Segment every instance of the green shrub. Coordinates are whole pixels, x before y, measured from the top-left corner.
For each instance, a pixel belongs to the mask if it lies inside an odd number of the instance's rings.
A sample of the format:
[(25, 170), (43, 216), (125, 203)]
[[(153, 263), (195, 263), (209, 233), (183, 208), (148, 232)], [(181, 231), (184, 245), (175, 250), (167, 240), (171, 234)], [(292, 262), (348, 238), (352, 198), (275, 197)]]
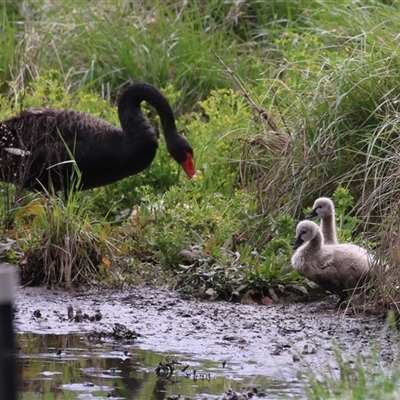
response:
[(22, 257), (19, 261), (21, 282), (25, 284), (64, 284), (68, 287), (81, 283), (91, 283), (106, 275), (104, 269), (109, 263), (108, 258), (112, 247), (110, 240), (105, 236), (109, 231), (107, 227), (92, 218), (88, 207), (90, 203), (83, 201), (83, 197), (78, 194), (71, 194), (66, 204), (57, 196), (46, 198), (38, 195), (26, 205), (19, 208), (16, 213), (15, 220), (15, 237), (19, 238), (18, 243), (18, 250), (22, 253)]
[[(91, 113), (118, 125), (115, 99), (128, 81), (143, 79), (163, 88), (178, 117), (178, 127), (194, 146), (198, 178), (190, 183), (167, 153), (162, 138), (156, 159), (146, 171), (106, 187), (82, 193), (82, 202), (90, 201), (90, 212), (96, 219), (116, 222), (109, 234), (110, 238), (122, 241), (121, 257), (129, 266), (156, 265), (174, 280), (177, 269), (183, 287), (191, 275), (196, 277), (204, 293), (209, 289), (217, 294), (243, 293), (251, 287), (270, 289), (277, 282), (297, 282), (299, 278), (290, 268), (291, 244), (296, 223), (317, 197), (334, 195), (342, 240), (365, 240), (393, 264), (398, 265), (399, 196), (400, 178), (398, 163), (399, 134), (398, 99), (400, 95), (398, 49), (399, 5), (395, 2), (369, 1), (362, 3), (349, 0), (333, 5), (329, 2), (303, 1), (193, 2), (104, 2), (93, 4), (78, 2), (23, 2), (24, 7), (6, 2), (6, 10), (2, 9), (2, 40), (6, 54), (0, 62), (0, 71), (12, 96), (1, 95), (0, 118), (8, 117), (24, 107), (67, 107)], [(10, 190), (1, 207), (7, 220), (12, 219), (19, 205), (19, 195)], [(178, 254), (186, 248), (202, 257), (192, 264)], [(144, 112), (156, 128), (160, 124), (152, 109), (143, 105)]]

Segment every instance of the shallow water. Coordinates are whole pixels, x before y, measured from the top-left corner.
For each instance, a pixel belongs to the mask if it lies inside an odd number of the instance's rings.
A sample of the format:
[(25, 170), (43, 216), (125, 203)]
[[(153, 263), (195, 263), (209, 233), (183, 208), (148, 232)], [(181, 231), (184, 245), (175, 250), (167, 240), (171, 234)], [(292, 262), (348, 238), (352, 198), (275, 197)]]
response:
[[(376, 343), (388, 363), (394, 360), (396, 343), (385, 331), (382, 319), (367, 315), (355, 315), (350, 312), (336, 311), (322, 303), (276, 304), (269, 306), (220, 302), (202, 302), (170, 290), (144, 285), (121, 290), (109, 289), (95, 289), (72, 292), (44, 287), (20, 288), (15, 304), (15, 326), (19, 336), (21, 351), (20, 372), (23, 382), (23, 399), (83, 399), (106, 398), (118, 388), (120, 398), (148, 400), (157, 399), (175, 399), (181, 393), (180, 400), (195, 400), (222, 399), (229, 388), (240, 393), (246, 388), (262, 390), (269, 399), (290, 398), (305, 398), (303, 383), (297, 378), (310, 372), (319, 376), (327, 372), (339, 372), (334, 349), (338, 344), (348, 360), (355, 360), (360, 356), (367, 358), (372, 354), (371, 343)], [(179, 362), (171, 379), (160, 379), (154, 371), (160, 362), (166, 362), (166, 356)], [(115, 330), (119, 327), (126, 328), (134, 337), (116, 337)], [(72, 307), (76, 318), (79, 310), (90, 318), (79, 321), (70, 317), (68, 310)], [(88, 343), (87, 336), (99, 339)], [(124, 359), (124, 350), (133, 355)], [(98, 319), (94, 318), (99, 312), (103, 316)], [(180, 371), (188, 364), (186, 372)], [(195, 369), (197, 379), (192, 378)]]
[[(20, 352), (18, 367), (21, 380), (20, 388), (22, 399), (106, 399), (110, 398), (160, 400), (179, 395), (192, 399), (221, 399), (229, 389), (242, 393), (255, 390), (263, 393), (269, 398), (303, 398), (302, 385), (296, 381), (281, 381), (261, 376), (241, 376), (236, 365), (222, 364), (197, 358), (196, 355), (172, 353), (163, 354), (147, 350), (142, 350), (132, 345), (123, 345), (108, 343), (88, 343), (83, 335), (47, 335), (27, 333), (17, 335)], [(172, 375), (167, 377), (156, 373), (156, 368), (160, 362), (165, 364), (166, 360), (178, 362)]]

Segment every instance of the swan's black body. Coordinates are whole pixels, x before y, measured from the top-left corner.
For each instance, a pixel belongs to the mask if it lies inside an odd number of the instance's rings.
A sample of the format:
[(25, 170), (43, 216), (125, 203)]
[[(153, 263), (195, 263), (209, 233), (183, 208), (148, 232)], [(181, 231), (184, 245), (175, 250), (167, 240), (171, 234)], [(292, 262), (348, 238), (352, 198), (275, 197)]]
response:
[(81, 174), (81, 179), (78, 189), (89, 189), (109, 184), (139, 172), (148, 167), (154, 159), (158, 145), (157, 136), (142, 113), (140, 107), (141, 101), (146, 101), (156, 109), (160, 117), (167, 148), (173, 158), (182, 165), (189, 177), (194, 176), (193, 151), (188, 141), (177, 132), (173, 113), (166, 98), (152, 85), (143, 82), (134, 84), (126, 89), (119, 100), (118, 109), (122, 130), (89, 114), (68, 110), (41, 109), (24, 111), (14, 117), (0, 122), (0, 177), (2, 181), (14, 183), (25, 189), (42, 191), (51, 189), (64, 190), (69, 187), (74, 161), (78, 167)]

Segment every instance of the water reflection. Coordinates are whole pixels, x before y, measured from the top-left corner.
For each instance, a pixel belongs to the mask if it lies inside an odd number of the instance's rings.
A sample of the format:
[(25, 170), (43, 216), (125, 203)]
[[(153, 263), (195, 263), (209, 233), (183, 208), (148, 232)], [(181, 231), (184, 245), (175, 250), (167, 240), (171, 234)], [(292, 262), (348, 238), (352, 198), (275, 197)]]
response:
[[(27, 333), (18, 335), (19, 358), (18, 367), (20, 381), (21, 399), (105, 399), (109, 398), (149, 400), (164, 400), (171, 396), (187, 396), (194, 399), (219, 399), (230, 389), (241, 392), (244, 387), (252, 386), (265, 389), (271, 397), (268, 387), (274, 387), (274, 398), (287, 398), (287, 383), (283, 382), (270, 381), (266, 378), (258, 377), (232, 379), (232, 371), (227, 367), (210, 362), (191, 358), (187, 355), (161, 354), (139, 349), (134, 346), (116, 346), (110, 343), (90, 343), (81, 335), (40, 335)], [(156, 374), (156, 367), (167, 359), (180, 362), (174, 365), (174, 374)]]

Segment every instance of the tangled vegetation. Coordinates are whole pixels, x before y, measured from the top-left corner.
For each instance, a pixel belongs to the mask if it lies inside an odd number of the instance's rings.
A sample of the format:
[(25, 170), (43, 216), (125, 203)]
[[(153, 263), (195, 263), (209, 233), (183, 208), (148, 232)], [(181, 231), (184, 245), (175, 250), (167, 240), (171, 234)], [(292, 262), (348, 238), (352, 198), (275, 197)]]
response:
[[(361, 3), (348, 0), (333, 7), (330, 2), (291, 0), (232, 2), (105, 1), (91, 2), (20, 1), (0, 3), (2, 57), (0, 61), (1, 91), (0, 120), (13, 115), (21, 109), (40, 107), (67, 108), (88, 112), (119, 126), (115, 102), (126, 82), (146, 79), (162, 89), (178, 116), (178, 127), (194, 146), (198, 178), (187, 181), (167, 154), (162, 138), (156, 159), (148, 170), (109, 186), (71, 195), (66, 205), (57, 197), (17, 192), (12, 186), (2, 186), (2, 237), (8, 244), (2, 254), (3, 259), (21, 263), (25, 283), (63, 283), (94, 282), (131, 283), (154, 280), (209, 298), (276, 298), (290, 291), (307, 291), (300, 276), (290, 267), (295, 225), (317, 196), (334, 196), (342, 238), (367, 244), (382, 262), (396, 266), (399, 259), (399, 128), (398, 108), (400, 89), (398, 22), (400, 11), (397, 2), (369, 1)], [(394, 268), (380, 287), (377, 303), (390, 306), (396, 303), (398, 277)], [(144, 110), (155, 127), (160, 123), (150, 108)]]
[[(198, 178), (188, 182), (168, 155), (162, 138), (156, 159), (146, 171), (106, 187), (70, 194), (67, 203), (56, 196), (21, 192), (11, 185), (1, 184), (1, 228), (0, 257), (19, 265), (23, 284), (132, 284), (149, 281), (167, 285), (203, 297), (265, 302), (275, 301), (289, 293), (307, 294), (308, 286), (290, 266), (295, 227), (319, 195), (335, 199), (340, 239), (366, 245), (375, 253), (377, 262), (389, 266), (388, 273), (379, 275), (375, 291), (370, 294), (375, 310), (392, 309), (399, 314), (400, 192), (400, 53), (399, 46), (400, 4), (394, 0), (375, 0), (334, 2), (314, 0), (186, 1), (51, 1), (8, 0), (0, 2), (0, 121), (26, 108), (69, 108), (90, 113), (119, 126), (115, 102), (127, 83), (143, 79), (159, 87), (173, 105), (179, 129), (194, 147)], [(309, 377), (309, 398), (359, 398), (397, 395), (397, 371), (389, 378), (379, 371), (366, 380), (367, 365), (361, 360), (352, 367), (339, 356), (341, 379), (324, 377), (323, 382)], [(143, 105), (146, 114), (155, 128), (160, 125), (152, 109)]]

